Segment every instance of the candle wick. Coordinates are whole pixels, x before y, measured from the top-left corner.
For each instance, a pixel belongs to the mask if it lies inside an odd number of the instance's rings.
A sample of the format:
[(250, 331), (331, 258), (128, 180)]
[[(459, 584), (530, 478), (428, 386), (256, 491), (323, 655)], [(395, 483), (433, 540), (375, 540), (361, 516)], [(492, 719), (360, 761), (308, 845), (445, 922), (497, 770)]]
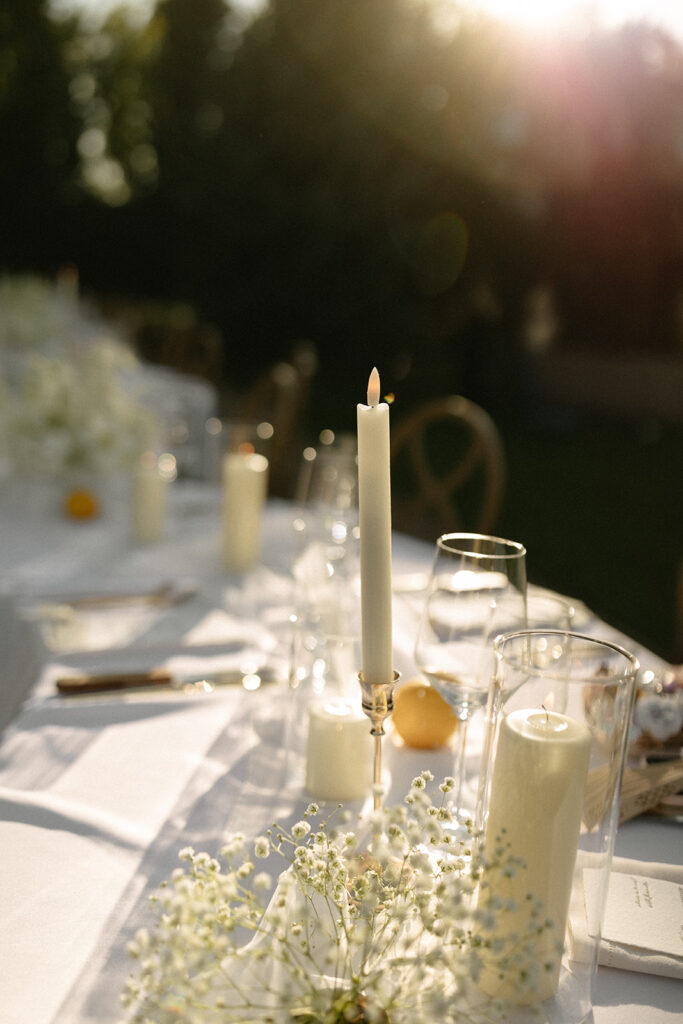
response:
[(548, 709), (546, 709), (544, 704), (541, 705), (541, 706), (546, 715), (546, 725), (550, 724), (549, 723), (549, 714)]

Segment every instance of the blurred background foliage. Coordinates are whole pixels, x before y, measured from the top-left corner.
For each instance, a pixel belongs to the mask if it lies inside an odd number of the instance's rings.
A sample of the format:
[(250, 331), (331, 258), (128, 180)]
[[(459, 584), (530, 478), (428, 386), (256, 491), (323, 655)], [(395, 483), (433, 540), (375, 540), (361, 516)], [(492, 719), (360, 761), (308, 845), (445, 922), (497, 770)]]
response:
[[(680, 368), (683, 345), (683, 51), (677, 39), (643, 22), (608, 31), (587, 20), (573, 31), (544, 37), (512, 29), (453, 0), (273, 0), (251, 15), (223, 0), (158, 0), (147, 18), (122, 5), (99, 25), (38, 0), (4, 0), (0, 13), (0, 269), (55, 274), (65, 263), (78, 266), (83, 289), (106, 303), (185, 303), (221, 333), (226, 392), (241, 391), (272, 361), (285, 357), (300, 339), (310, 339), (318, 352), (320, 402), (309, 410), (310, 426), (350, 429), (370, 365), (381, 367), (384, 388), (397, 393), (396, 415), (428, 397), (458, 391), (485, 405), (501, 425), (511, 466), (509, 495), (501, 528), (539, 545), (536, 578), (580, 595), (661, 651), (671, 650), (677, 566), (680, 560), (681, 407), (635, 416), (627, 401), (606, 416), (545, 403), (536, 378), (538, 357), (553, 349), (623, 358), (646, 356)], [(637, 574), (660, 594), (655, 613), (605, 596), (605, 576), (630, 542), (640, 551), (622, 578)], [(673, 537), (669, 549), (656, 552), (623, 512), (628, 486), (608, 471), (630, 472), (640, 517), (656, 502), (656, 529)], [(604, 558), (591, 554), (595, 580), (574, 570), (587, 533)], [(661, 475), (661, 489), (648, 505), (653, 473)], [(556, 538), (572, 534), (575, 559)]]
[(663, 31), (642, 25), (610, 31), (597, 29), (542, 42), (447, 0), (318, 0), (274, 0), (251, 21), (220, 0), (160, 0), (146, 22), (122, 6), (95, 30), (73, 16), (52, 17), (46, 0), (5, 0), (1, 25), (0, 129), (6, 156), (1, 167), (2, 265), (53, 271), (66, 261), (78, 264), (85, 287), (190, 301), (220, 327), (246, 375), (301, 335), (346, 346), (345, 372), (355, 379), (371, 343), (377, 361), (397, 375), (408, 375), (417, 339), (454, 368), (454, 340), (487, 311), (510, 337), (518, 336), (525, 292), (538, 283), (552, 284), (566, 334), (575, 345), (670, 350), (680, 345), (677, 311), (681, 288), (683, 53)]

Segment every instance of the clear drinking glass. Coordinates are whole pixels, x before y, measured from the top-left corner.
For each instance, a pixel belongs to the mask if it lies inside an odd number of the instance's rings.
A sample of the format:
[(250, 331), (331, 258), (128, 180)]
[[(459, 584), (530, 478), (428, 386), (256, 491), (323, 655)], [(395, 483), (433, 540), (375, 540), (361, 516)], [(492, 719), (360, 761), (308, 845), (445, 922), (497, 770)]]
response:
[(488, 996), (520, 1007), (505, 1019), (527, 1021), (531, 1011), (537, 1024), (578, 1024), (591, 1016), (592, 990), (618, 816), (619, 797), (638, 663), (635, 657), (617, 645), (567, 631), (523, 630), (497, 637), (488, 711), (487, 765), (482, 768), (482, 826), (488, 867), (483, 872), (478, 896), (479, 928), (490, 911), (493, 919), (484, 926), (496, 940), (483, 957), (479, 985)]
[(296, 635), (301, 639), (309, 656), (328, 676), (335, 664), (334, 673), (353, 693), (357, 688), (358, 662), (341, 670), (339, 656), (327, 657), (337, 644), (344, 651), (350, 651), (360, 636), (360, 610), (359, 550), (356, 448), (347, 444), (336, 444), (308, 450), (304, 454), (293, 523), (295, 535), (292, 575), (294, 580), (297, 627)]
[(469, 793), (466, 785), (465, 754), (468, 724), (475, 712), (486, 704), (493, 666), (493, 642), (496, 635), (526, 626), (526, 551), (520, 543), (500, 538), (472, 533), (454, 533), (441, 536), (437, 541), (422, 617), (415, 644), (415, 659), (417, 666), (455, 711), (459, 721), (454, 775), (456, 782), (452, 814), (460, 825), (475, 817), (476, 792)]
[(333, 510), (351, 513), (357, 509), (357, 466), (355, 437), (342, 436), (339, 440), (335, 439), (332, 443), (306, 448), (303, 453), (297, 481), (295, 503), (308, 509)]
[(526, 609), (527, 621), (527, 629), (555, 629), (568, 631), (572, 629), (576, 612), (574, 606), (570, 600), (555, 593), (537, 588), (528, 588), (527, 593), (527, 605)]
[[(314, 730), (316, 742), (326, 736), (328, 725), (337, 740), (349, 741), (349, 755), (354, 757), (351, 747), (357, 743), (355, 710), (362, 725), (361, 699), (357, 676), (360, 664), (360, 581), (356, 451), (354, 443), (332, 443), (304, 450), (294, 506), (294, 553), (291, 569), (294, 591), (293, 635), (289, 679), (292, 696), (290, 704), (290, 746), (299, 749), (306, 746), (306, 733), (311, 738), (309, 726)], [(332, 787), (320, 787), (321, 771), (313, 771), (318, 783), (313, 787), (319, 799), (336, 791)], [(355, 790), (354, 786), (344, 789), (349, 777), (342, 771), (341, 787), (334, 795)], [(348, 705), (348, 714), (330, 710), (336, 700)], [(370, 742), (369, 727), (365, 718), (365, 739)], [(370, 747), (362, 764), (370, 765)]]

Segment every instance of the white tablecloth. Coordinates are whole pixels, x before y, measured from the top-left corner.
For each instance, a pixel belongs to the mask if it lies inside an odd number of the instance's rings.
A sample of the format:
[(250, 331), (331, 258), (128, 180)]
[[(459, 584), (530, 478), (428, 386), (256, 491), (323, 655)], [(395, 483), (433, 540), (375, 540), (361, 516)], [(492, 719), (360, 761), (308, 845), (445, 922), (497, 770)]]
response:
[[(275, 822), (299, 819), (306, 802), (302, 752), (293, 742), (301, 711), (285, 683), (265, 686), (255, 694), (231, 688), (189, 696), (172, 692), (67, 699), (55, 696), (54, 678), (72, 671), (166, 666), (199, 677), (219, 666), (263, 659), (285, 674), (293, 593), (290, 573), (293, 538), (291, 509), (285, 504), (269, 504), (264, 525), (263, 564), (242, 578), (225, 575), (220, 566), (218, 497), (211, 489), (187, 486), (176, 491), (167, 541), (146, 547), (130, 544), (126, 518), (76, 524), (54, 518), (3, 516), (0, 558), (0, 710), (7, 725), (0, 748), (0, 865), (4, 887), (0, 923), (0, 1020), (5, 1024), (113, 1024), (123, 1018), (117, 999), (131, 966), (124, 949), (135, 931), (148, 920), (147, 897), (177, 864), (177, 851), (186, 845), (216, 853), (226, 832), (237, 830), (254, 837)], [(148, 611), (119, 634), (118, 647), (98, 649), (97, 624), (91, 622), (84, 635), (90, 649), (68, 648), (63, 635), (46, 633), (25, 614), (37, 602), (89, 589), (142, 590), (168, 579), (197, 585), (195, 596), (173, 607)], [(680, 1019), (681, 987), (677, 981), (600, 968), (595, 993), (594, 1024), (672, 1024)], [(681, 861), (680, 832), (675, 824), (639, 819), (621, 827), (616, 852), (645, 861)], [(449, 751), (426, 753), (399, 748), (388, 736), (384, 749), (390, 800), (401, 798), (410, 779), (426, 766), (441, 777), (452, 769)], [(411, 655), (417, 605), (415, 596), (399, 585), (395, 609), (396, 666), (406, 676), (414, 672)], [(427, 544), (396, 536), (393, 565), (398, 583), (428, 568), (431, 551)], [(627, 642), (582, 609), (581, 630)], [(637, 652), (645, 662), (657, 664), (647, 652)]]

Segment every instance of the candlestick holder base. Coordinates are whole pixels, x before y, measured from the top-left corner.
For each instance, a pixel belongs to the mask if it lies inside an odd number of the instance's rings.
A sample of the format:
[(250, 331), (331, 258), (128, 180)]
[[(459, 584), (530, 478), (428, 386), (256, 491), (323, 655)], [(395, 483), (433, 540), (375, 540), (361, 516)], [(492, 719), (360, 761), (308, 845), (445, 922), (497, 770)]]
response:
[(380, 683), (370, 683), (364, 679), (362, 672), (358, 674), (362, 695), (362, 709), (371, 722), (372, 727), (370, 731), (374, 739), (373, 776), (373, 783), (375, 787), (374, 802), (375, 811), (380, 808), (381, 800), (377, 788), (381, 782), (382, 751), (381, 742), (382, 738), (385, 734), (384, 723), (393, 711), (393, 696), (395, 687), (400, 678), (400, 673), (394, 671), (392, 681)]

